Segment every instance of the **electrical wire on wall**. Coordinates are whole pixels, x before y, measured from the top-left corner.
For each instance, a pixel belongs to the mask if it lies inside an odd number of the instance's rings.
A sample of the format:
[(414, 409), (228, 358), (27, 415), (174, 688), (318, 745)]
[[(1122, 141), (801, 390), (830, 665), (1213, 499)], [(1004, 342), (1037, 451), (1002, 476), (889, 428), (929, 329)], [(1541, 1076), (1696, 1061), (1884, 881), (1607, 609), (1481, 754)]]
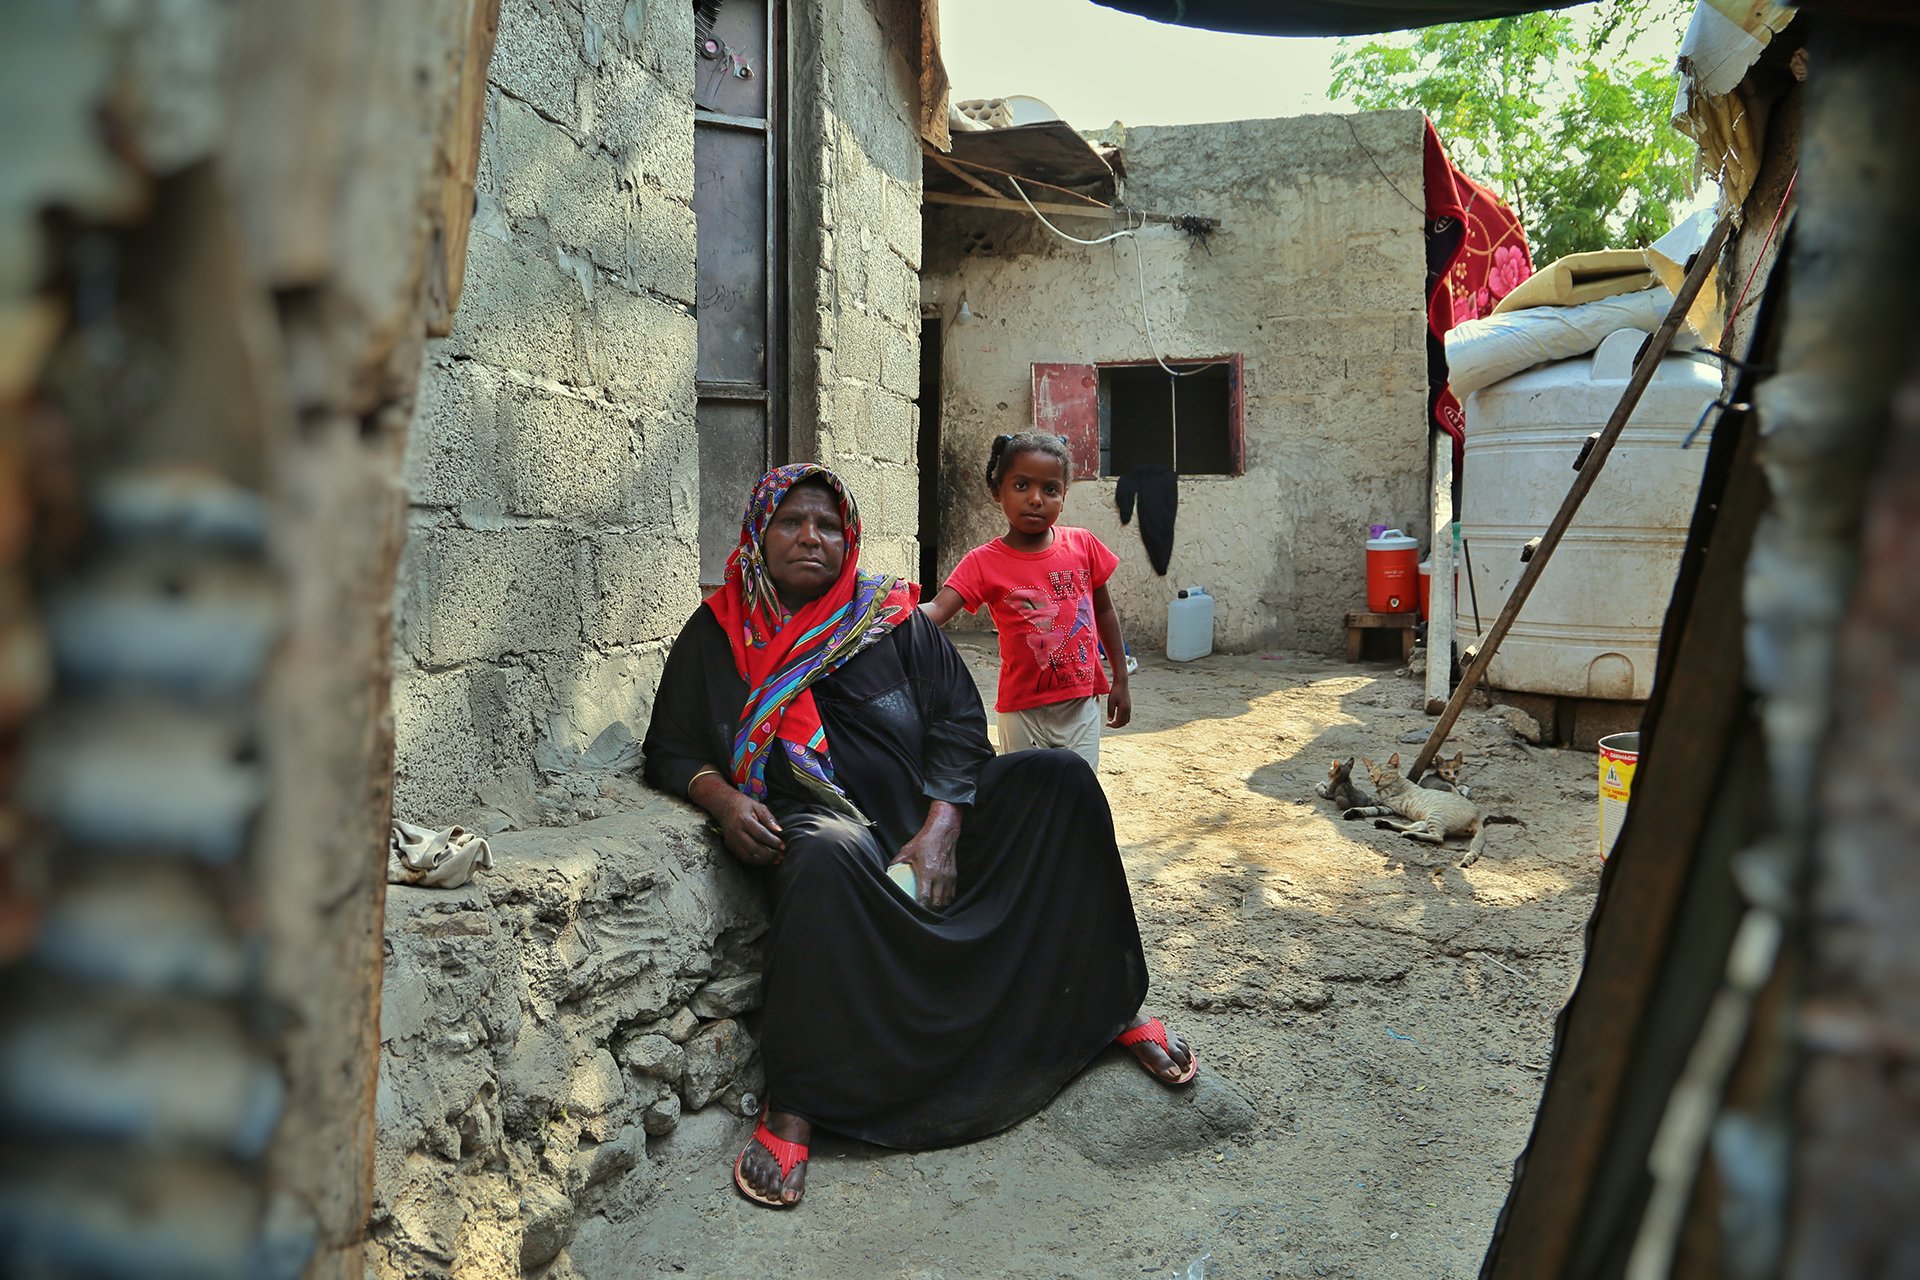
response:
[(1196, 375), (1212, 367), (1217, 361), (1199, 365), (1187, 370), (1175, 370), (1160, 354), (1153, 334), (1146, 296), (1142, 247), (1138, 233), (1145, 223), (1131, 224), (1132, 213), (1126, 210), (1130, 225), (1118, 231), (1093, 239), (1084, 239), (1065, 232), (1048, 220), (1027, 196), (1018, 179), (1009, 177), (1009, 182), (1036, 219), (1049, 231), (1064, 241), (1083, 246), (1095, 246), (1130, 237), (1133, 242), (1141, 315), (1148, 348), (1156, 363), (1172, 378)]

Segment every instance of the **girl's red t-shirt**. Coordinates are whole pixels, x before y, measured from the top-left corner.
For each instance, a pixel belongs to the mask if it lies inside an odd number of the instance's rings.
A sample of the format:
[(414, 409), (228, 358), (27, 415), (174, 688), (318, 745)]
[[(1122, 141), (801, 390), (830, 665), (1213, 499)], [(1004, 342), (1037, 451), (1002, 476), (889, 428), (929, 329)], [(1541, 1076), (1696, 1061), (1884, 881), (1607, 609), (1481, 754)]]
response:
[(1040, 552), (1016, 551), (997, 538), (965, 555), (945, 583), (959, 594), (968, 613), (986, 606), (998, 630), (1001, 662), (996, 710), (1008, 713), (1108, 692), (1110, 684), (1100, 657), (1092, 603), (1093, 591), (1108, 582), (1119, 560), (1091, 531), (1056, 524), (1052, 546)]

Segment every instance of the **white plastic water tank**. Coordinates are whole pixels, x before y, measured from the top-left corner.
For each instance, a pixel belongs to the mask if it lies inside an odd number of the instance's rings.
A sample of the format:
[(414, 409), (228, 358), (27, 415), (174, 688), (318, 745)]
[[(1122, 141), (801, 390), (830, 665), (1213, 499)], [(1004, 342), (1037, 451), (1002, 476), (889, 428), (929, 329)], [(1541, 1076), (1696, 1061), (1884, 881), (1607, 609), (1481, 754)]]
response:
[[(1488, 670), (1490, 683), (1501, 689), (1584, 698), (1643, 700), (1650, 694), (1660, 634), (1694, 508), (1707, 452), (1705, 435), (1684, 452), (1679, 445), (1721, 389), (1719, 369), (1702, 358), (1672, 354), (1664, 360)], [(1472, 590), (1457, 593), (1462, 636), (1490, 629), (1522, 572), (1521, 547), (1546, 530), (1575, 477), (1572, 465), (1588, 435), (1601, 429), (1621, 398), (1645, 333), (1623, 329), (1608, 336), (1593, 355), (1541, 366), (1481, 389), (1468, 398), (1461, 523), (1472, 564)]]

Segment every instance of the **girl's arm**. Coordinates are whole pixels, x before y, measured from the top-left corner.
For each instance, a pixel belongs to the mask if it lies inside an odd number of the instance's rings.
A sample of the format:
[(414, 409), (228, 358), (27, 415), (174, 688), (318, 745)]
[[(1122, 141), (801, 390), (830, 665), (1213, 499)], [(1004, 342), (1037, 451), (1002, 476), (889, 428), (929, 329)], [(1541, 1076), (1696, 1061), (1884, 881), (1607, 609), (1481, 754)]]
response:
[(1117, 613), (1112, 604), (1107, 585), (1095, 587), (1092, 597), (1093, 609), (1097, 632), (1112, 670), (1106, 722), (1109, 728), (1123, 728), (1130, 720), (1131, 703), (1124, 642)]
[(964, 608), (964, 601), (960, 593), (950, 586), (942, 586), (932, 599), (922, 603), (919, 607), (937, 626), (943, 626)]

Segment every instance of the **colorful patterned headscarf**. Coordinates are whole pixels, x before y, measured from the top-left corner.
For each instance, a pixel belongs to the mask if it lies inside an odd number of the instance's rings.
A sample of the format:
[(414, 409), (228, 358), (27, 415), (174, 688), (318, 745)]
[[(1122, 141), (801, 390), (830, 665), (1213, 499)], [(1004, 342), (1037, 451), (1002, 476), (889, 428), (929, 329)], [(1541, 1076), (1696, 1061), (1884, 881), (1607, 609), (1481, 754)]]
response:
[[(766, 765), (775, 740), (781, 744), (797, 778), (831, 806), (858, 815), (858, 811), (834, 779), (831, 753), (810, 687), (909, 617), (920, 595), (918, 586), (893, 577), (865, 573), (858, 568), (861, 525), (854, 499), (833, 473), (815, 463), (795, 463), (772, 470), (756, 484), (744, 514), (740, 542), (728, 559), (724, 583), (707, 600), (727, 636), (737, 668), (750, 689), (733, 745), (731, 771), (736, 788), (757, 799), (766, 798)], [(776, 510), (795, 486), (807, 480), (824, 481), (838, 501), (846, 535), (846, 555), (839, 576), (822, 596), (791, 612), (782, 605), (764, 560), (764, 536)]]

